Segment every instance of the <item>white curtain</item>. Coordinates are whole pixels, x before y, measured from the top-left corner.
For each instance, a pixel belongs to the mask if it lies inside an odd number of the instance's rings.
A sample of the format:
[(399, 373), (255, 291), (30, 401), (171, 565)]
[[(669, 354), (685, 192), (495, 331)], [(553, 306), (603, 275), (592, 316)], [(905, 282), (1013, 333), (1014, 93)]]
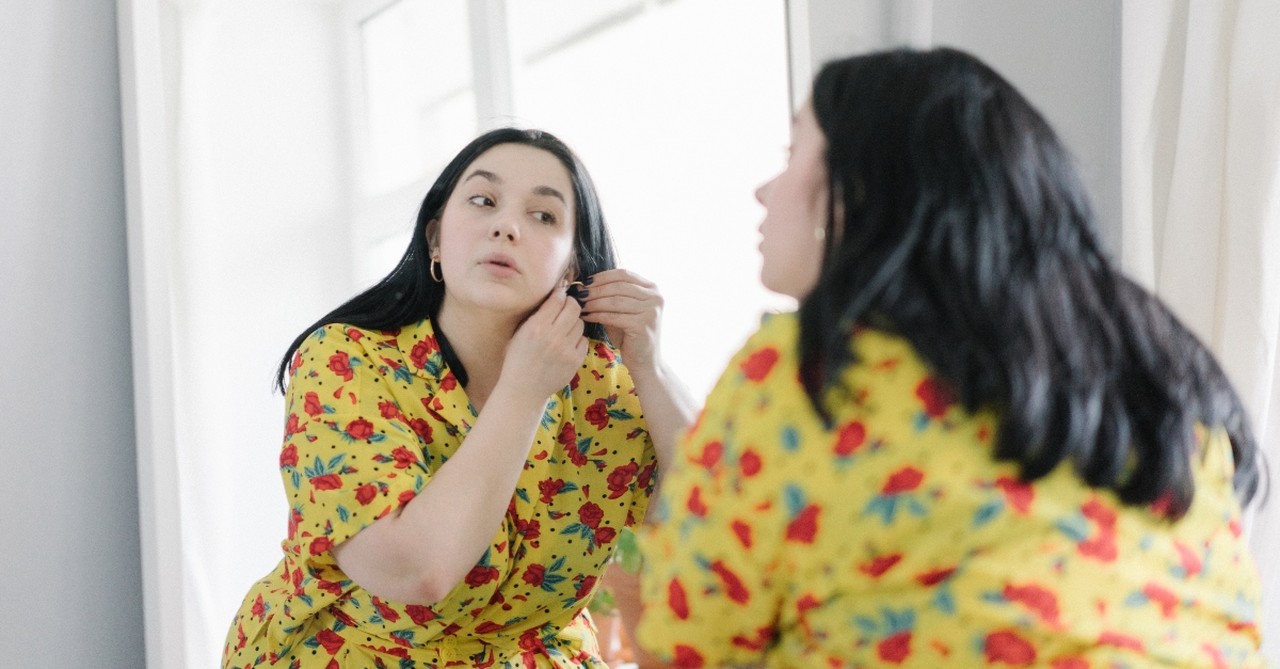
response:
[[(1273, 0), (1173, 0), (1166, 2), (1124, 2), (1121, 47), (1122, 163), (1122, 260), (1126, 270), (1157, 292), (1217, 355), (1247, 406), (1275, 479), (1280, 461), (1280, 359), (1276, 356), (1280, 329), (1280, 37), (1280, 3)], [(1272, 663), (1280, 663), (1280, 532), (1280, 494), (1252, 514), (1249, 539), (1263, 574), (1263, 645)]]

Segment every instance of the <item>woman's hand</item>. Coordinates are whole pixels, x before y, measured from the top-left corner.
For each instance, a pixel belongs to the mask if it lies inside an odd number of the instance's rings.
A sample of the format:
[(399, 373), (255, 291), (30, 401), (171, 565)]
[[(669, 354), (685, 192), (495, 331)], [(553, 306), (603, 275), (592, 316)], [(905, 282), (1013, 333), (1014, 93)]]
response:
[(603, 324), (611, 341), (621, 351), (623, 361), (633, 373), (656, 369), (660, 365), (659, 346), (660, 327), (663, 299), (654, 283), (624, 269), (612, 269), (593, 275), (589, 284), (579, 291), (583, 301), (582, 321)]
[(555, 290), (516, 330), (507, 348), (501, 376), (534, 393), (541, 402), (568, 385), (586, 357), (588, 344), (583, 332), (581, 309), (576, 301), (561, 290)]

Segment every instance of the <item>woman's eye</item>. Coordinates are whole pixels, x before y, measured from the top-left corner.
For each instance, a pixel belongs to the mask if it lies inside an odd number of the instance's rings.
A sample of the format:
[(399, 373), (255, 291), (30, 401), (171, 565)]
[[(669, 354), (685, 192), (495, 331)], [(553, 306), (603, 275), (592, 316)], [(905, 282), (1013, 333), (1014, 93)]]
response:
[(535, 218), (540, 221), (547, 224), (553, 224), (557, 221), (556, 217), (552, 214), (548, 212), (540, 212), (534, 212)]
[(483, 195), (477, 195), (469, 198), (467, 202), (479, 206), (492, 206), (494, 203), (492, 199)]

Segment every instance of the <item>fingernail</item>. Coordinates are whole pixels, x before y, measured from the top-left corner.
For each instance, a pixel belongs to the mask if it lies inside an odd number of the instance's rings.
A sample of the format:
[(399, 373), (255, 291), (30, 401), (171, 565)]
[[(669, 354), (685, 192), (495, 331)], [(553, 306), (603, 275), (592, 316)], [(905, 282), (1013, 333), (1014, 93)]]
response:
[(584, 285), (589, 285), (593, 283), (594, 277), (586, 277), (581, 283)]
[(589, 290), (587, 290), (583, 289), (583, 290), (578, 291), (578, 296), (581, 297), (585, 297), (589, 295)]

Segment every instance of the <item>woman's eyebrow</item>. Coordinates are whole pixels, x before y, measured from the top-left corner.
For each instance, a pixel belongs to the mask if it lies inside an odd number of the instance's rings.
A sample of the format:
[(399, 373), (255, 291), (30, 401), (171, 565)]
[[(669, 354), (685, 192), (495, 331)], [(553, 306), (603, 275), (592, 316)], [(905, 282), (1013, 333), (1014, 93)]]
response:
[(496, 184), (501, 184), (502, 180), (499, 176), (492, 172), (482, 169), (476, 169), (462, 181), (466, 182), (475, 177), (482, 177)]
[(560, 200), (563, 204), (567, 204), (566, 199), (561, 192), (551, 187), (543, 185), (545, 186), (541, 186), (535, 187), (533, 192), (536, 194), (553, 197)]
[[(534, 188), (533, 192), (539, 195), (553, 197), (567, 205), (567, 200), (563, 194), (558, 190), (549, 186), (542, 185)], [(503, 184), (502, 178), (490, 171), (482, 169), (476, 169), (463, 180), (464, 183), (475, 177), (482, 177), (496, 184)]]

